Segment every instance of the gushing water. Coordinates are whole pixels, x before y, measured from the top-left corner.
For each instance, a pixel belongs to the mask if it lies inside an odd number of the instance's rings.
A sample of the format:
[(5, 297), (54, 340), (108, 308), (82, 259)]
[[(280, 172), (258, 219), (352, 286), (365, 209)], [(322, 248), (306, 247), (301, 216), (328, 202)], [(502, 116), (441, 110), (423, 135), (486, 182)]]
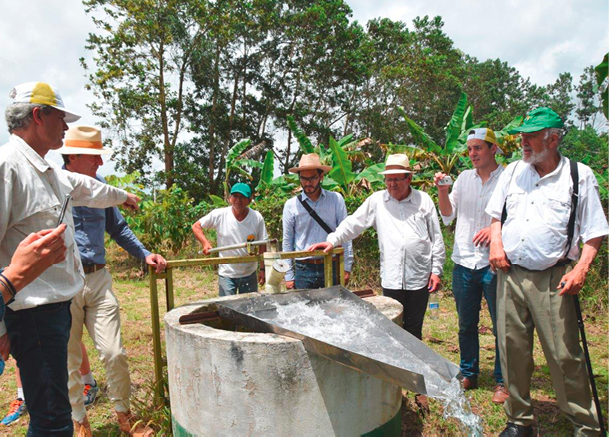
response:
[(371, 312), (367, 307), (354, 305), (353, 301), (337, 298), (321, 302), (300, 301), (284, 305), (275, 305), (262, 311), (251, 310), (259, 318), (275, 325), (347, 350), (353, 351), (378, 361), (424, 375), (427, 394), (441, 402), (444, 407), (444, 418), (451, 417), (457, 419), (463, 427), (463, 432), (473, 436), (482, 436), (483, 430), (480, 417), (472, 413), (469, 401), (465, 396), (459, 380), (455, 378), (450, 381), (440, 375), (428, 364), (424, 362), (396, 339), (384, 331), (381, 325), (374, 322), (383, 315), (376, 312)]

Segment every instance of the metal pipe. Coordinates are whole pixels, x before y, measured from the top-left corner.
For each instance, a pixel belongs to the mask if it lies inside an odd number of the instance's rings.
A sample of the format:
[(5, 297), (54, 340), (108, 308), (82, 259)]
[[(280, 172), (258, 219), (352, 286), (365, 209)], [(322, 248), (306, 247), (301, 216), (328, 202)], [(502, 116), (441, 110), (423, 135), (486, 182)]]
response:
[(266, 239), (268, 240), (263, 240), (247, 242), (242, 243), (238, 244), (221, 247), (213, 248), (208, 251), (209, 254), (222, 251), (235, 249), (239, 249), (247, 247), (248, 245), (253, 246), (265, 245), (271, 243), (277, 242), (277, 239)]

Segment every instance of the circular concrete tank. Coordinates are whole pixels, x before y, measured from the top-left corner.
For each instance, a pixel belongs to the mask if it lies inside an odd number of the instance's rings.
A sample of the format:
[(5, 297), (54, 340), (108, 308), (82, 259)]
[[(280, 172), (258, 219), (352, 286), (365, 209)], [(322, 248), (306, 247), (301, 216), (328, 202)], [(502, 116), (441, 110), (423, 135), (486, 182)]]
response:
[[(223, 297), (183, 306), (173, 310), (165, 316), (166, 343), (170, 397), (174, 436), (396, 436), (401, 434), (401, 388), (307, 352), (301, 341), (274, 334), (239, 332), (227, 321), (220, 321), (213, 327), (201, 324), (180, 325), (179, 318), (189, 313), (215, 310), (216, 303), (238, 297)], [(401, 323), (402, 307), (398, 302), (386, 297), (378, 296), (366, 299), (393, 321)]]

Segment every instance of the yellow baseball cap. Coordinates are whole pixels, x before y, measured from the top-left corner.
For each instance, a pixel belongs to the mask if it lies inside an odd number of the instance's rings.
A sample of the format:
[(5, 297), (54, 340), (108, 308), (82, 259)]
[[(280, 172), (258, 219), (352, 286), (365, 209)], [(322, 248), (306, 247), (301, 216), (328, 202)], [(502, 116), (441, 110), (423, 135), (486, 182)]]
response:
[(22, 103), (46, 105), (52, 107), (65, 113), (64, 122), (69, 123), (79, 120), (81, 116), (65, 108), (63, 101), (56, 89), (47, 83), (41, 82), (28, 82), (16, 86), (12, 89), (10, 95), (13, 99), (12, 104)]
[(478, 128), (470, 130), (467, 141), (474, 139), (478, 139), (496, 145), (498, 153), (503, 154), (503, 150), (500, 147), (496, 138), (496, 136), (493, 130), (486, 128)]

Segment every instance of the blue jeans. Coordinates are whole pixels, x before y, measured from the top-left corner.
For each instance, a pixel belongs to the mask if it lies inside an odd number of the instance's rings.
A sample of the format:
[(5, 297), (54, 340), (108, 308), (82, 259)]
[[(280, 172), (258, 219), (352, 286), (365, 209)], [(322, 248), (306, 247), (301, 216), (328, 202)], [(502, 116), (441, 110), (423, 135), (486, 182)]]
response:
[(73, 427), (68, 389), (67, 349), (71, 325), (70, 300), (36, 307), (19, 311), (6, 310), (5, 320), (11, 344), (11, 353), (16, 360), (21, 376), (26, 404), (30, 415), (30, 420), (27, 436), (73, 436)]
[(461, 355), (460, 368), (463, 377), (477, 377), (479, 373), (479, 342), (478, 327), (482, 296), (486, 299), (493, 326), (493, 333), (495, 337), (495, 362), (493, 375), (497, 383), (503, 383), (500, 365), (500, 358), (497, 337), (496, 326), (497, 276), (490, 270), (490, 266), (479, 269), (470, 269), (455, 263), (453, 271), (453, 294), (455, 298), (459, 321), (459, 346)]
[(220, 276), (218, 280), (219, 288), (219, 296), (226, 296), (252, 292), (258, 292), (257, 273), (256, 271), (249, 276), (237, 278), (231, 278)]
[[(324, 264), (313, 264), (295, 261), (295, 289), (310, 289), (325, 288), (325, 281)], [(338, 267), (337, 263), (333, 262), (333, 284), (336, 285), (340, 284), (338, 277)]]

